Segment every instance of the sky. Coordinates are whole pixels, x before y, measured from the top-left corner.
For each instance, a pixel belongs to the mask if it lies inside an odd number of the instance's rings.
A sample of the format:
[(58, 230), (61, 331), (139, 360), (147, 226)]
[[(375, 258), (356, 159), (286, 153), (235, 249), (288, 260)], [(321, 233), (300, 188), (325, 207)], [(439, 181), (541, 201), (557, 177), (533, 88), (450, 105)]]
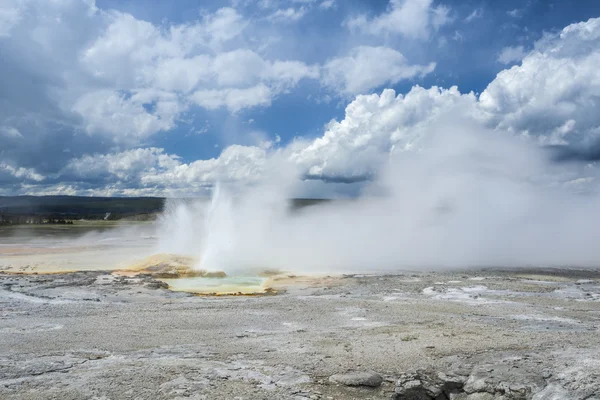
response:
[(331, 197), (352, 195), (375, 176), (392, 153), (422, 149), (424, 128), (449, 112), (471, 119), (501, 135), (515, 135), (556, 151), (556, 163), (581, 163), (584, 173), (571, 179), (589, 183), (600, 148), (600, 35), (600, 3), (596, 0), (561, 1), (421, 0), (242, 0), (220, 1), (179, 0), (0, 0), (0, 195), (49, 194), (105, 196), (193, 196), (209, 194), (215, 182), (254, 183), (264, 177), (274, 157), (284, 158), (306, 182), (296, 195), (306, 197)]

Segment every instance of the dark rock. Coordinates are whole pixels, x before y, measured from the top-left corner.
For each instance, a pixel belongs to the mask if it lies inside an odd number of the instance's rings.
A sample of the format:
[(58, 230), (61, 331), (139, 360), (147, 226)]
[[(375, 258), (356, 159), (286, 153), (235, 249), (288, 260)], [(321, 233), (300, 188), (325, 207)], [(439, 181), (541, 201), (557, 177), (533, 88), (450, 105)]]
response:
[(395, 392), (394, 399), (411, 400), (444, 400), (453, 397), (463, 392), (462, 388), (467, 378), (464, 376), (452, 374), (444, 374), (442, 373), (435, 375), (421, 371), (415, 373), (402, 375), (397, 382)]
[(351, 372), (353, 373), (339, 374), (333, 375), (328, 379), (332, 382), (348, 386), (360, 386), (377, 387), (381, 385), (384, 379), (379, 374), (372, 372)]
[(166, 283), (161, 281), (151, 281), (147, 283), (144, 285), (148, 288), (153, 289), (168, 289), (169, 287), (170, 286)]

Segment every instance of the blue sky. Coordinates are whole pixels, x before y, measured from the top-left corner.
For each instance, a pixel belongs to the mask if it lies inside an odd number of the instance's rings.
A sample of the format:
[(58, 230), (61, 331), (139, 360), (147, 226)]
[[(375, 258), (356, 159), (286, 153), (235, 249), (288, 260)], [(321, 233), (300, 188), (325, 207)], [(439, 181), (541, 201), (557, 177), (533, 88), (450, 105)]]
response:
[[(440, 87), (440, 93), (427, 95), (436, 107), (436, 96), (464, 98), (474, 91), (476, 112), (486, 113), (486, 126), (539, 137), (541, 142), (579, 149), (595, 131), (598, 121), (574, 117), (588, 110), (583, 106), (538, 132), (539, 116), (520, 120), (535, 103), (500, 104), (500, 100), (516, 90), (508, 80), (495, 77), (514, 66), (526, 75), (524, 60), (538, 61), (537, 55), (552, 57), (552, 46), (569, 46), (568, 55), (582, 72), (591, 60), (575, 50), (590, 43), (567, 41), (560, 35), (566, 27), (600, 16), (600, 2), (592, 0), (569, 1), (395, 0), (257, 0), (208, 1), (190, 0), (61, 0), (50, 4), (28, 0), (13, 0), (0, 4), (0, 49), (6, 60), (0, 71), (0, 194), (45, 193), (131, 195), (179, 193), (191, 185), (191, 192), (205, 191), (217, 180), (252, 181), (274, 151), (287, 152), (306, 176), (352, 180), (375, 172), (382, 156), (402, 144), (428, 112), (411, 108), (413, 115), (406, 117), (412, 100), (424, 98), (413, 87)], [(361, 110), (368, 94), (381, 95), (384, 89), (392, 89), (406, 100), (396, 100), (397, 125), (369, 134), (366, 145), (340, 139), (363, 134), (359, 118), (348, 114), (346, 106), (354, 104)], [(556, 139), (557, 129), (567, 129), (571, 120), (573, 134)], [(499, 88), (487, 91), (485, 104), (478, 96), (490, 85)], [(596, 97), (593, 86), (580, 96)], [(452, 86), (458, 86), (458, 94), (444, 95)], [(371, 119), (384, 111), (380, 108), (368, 114)], [(578, 29), (596, 31), (596, 23)]]

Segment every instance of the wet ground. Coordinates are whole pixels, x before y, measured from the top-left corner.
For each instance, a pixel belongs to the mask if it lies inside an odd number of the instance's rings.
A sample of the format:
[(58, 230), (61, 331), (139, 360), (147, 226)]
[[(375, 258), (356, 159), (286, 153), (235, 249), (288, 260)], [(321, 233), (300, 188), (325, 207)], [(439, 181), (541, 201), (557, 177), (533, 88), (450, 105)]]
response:
[(106, 272), (82, 272), (46, 275), (0, 274), (0, 399), (343, 399), (514, 399), (600, 399), (600, 270), (522, 269), (442, 272), (406, 272), (381, 276), (271, 277), (269, 283), (279, 294), (266, 296), (200, 296), (167, 290), (162, 282), (147, 274), (123, 276)]

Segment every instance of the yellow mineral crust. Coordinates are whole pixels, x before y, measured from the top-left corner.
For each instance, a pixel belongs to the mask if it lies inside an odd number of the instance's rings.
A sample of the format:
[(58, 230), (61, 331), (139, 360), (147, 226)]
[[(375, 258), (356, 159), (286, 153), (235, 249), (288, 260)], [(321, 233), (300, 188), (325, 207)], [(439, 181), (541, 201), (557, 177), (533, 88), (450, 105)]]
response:
[(142, 274), (148, 274), (155, 278), (162, 279), (171, 279), (201, 277), (210, 278), (223, 278), (227, 275), (222, 271), (209, 271), (192, 268), (198, 261), (193, 257), (163, 253), (153, 255), (136, 262), (125, 268), (114, 272), (115, 274), (128, 276)]

